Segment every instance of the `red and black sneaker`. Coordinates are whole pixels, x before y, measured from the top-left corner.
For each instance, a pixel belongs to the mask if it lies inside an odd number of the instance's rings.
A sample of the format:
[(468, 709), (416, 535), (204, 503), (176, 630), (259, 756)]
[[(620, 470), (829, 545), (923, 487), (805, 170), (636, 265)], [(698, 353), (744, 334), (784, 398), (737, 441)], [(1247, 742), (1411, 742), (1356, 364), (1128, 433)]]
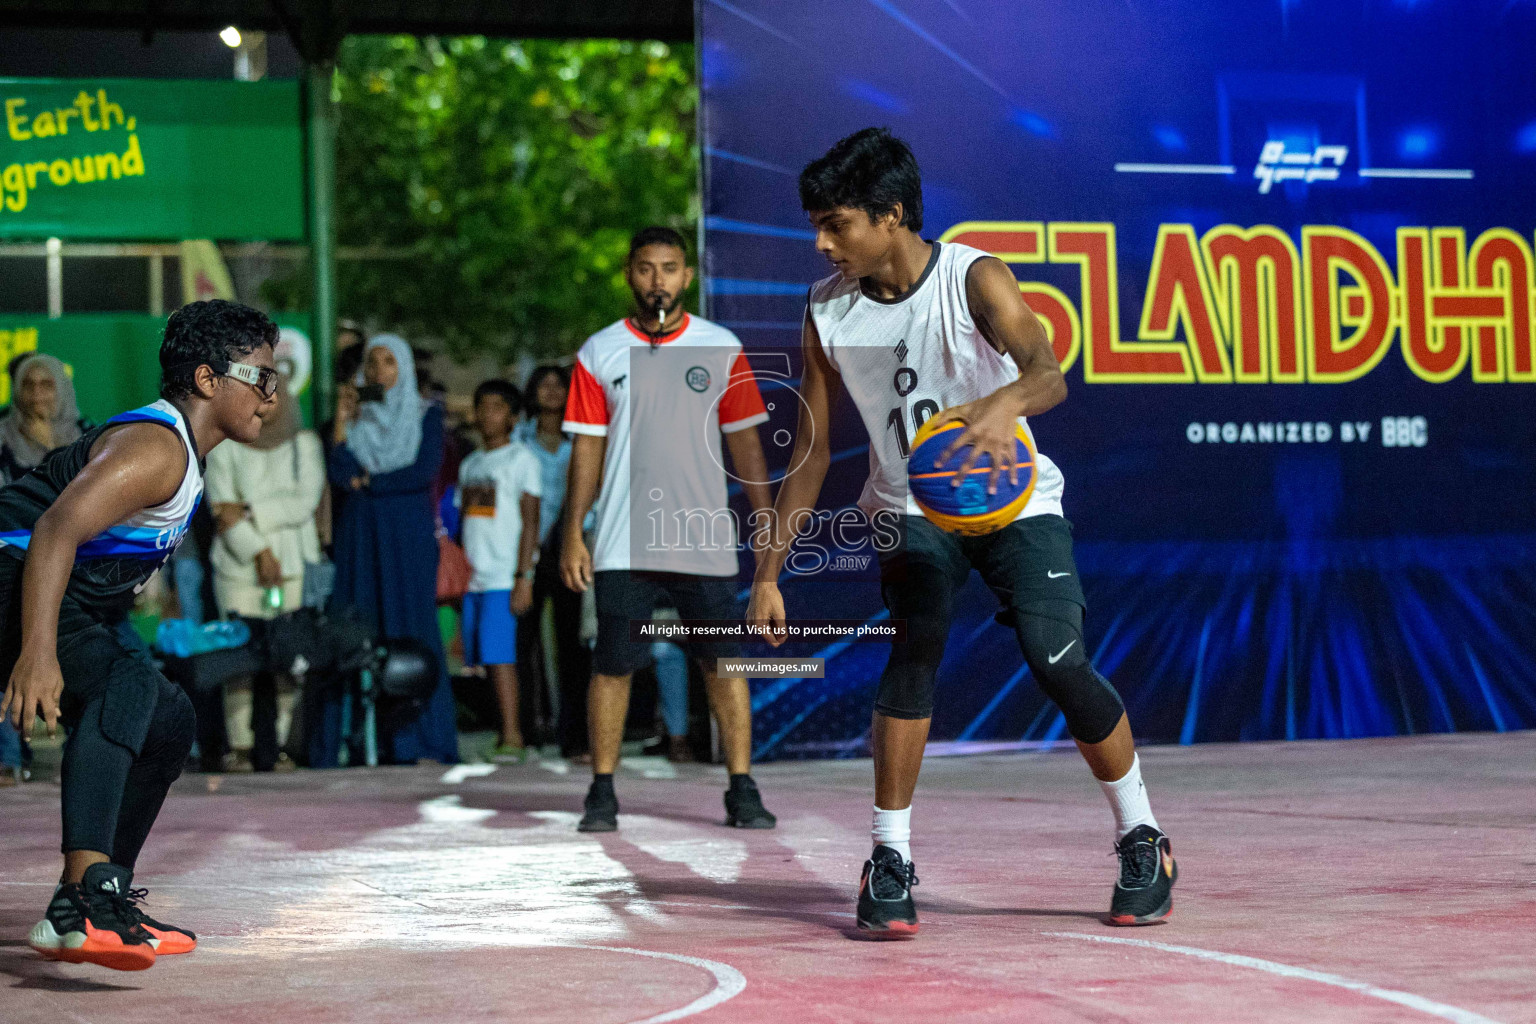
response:
[(1118, 842), (1115, 851), (1120, 861), (1120, 875), (1113, 893), (1109, 924), (1125, 926), (1159, 923), (1170, 915), (1172, 907), (1171, 889), (1177, 878), (1177, 866), (1171, 853), (1171, 843), (1166, 835), (1152, 826), (1139, 825)]
[(127, 890), (132, 872), (112, 864), (102, 863), (88, 868), (81, 882), (64, 884), (57, 889), (44, 917), (29, 933), (28, 944), (47, 959), (71, 963), (90, 963), (117, 970), (129, 971), (146, 969), (154, 964), (156, 955), (151, 935), (139, 926), (136, 908), (128, 901)]
[(190, 930), (161, 923), (150, 917), (144, 912), (140, 904), (147, 902), (147, 888), (128, 889), (127, 900), (137, 924), (149, 934), (157, 955), (171, 955), (189, 953), (196, 949), (197, 942), (195, 934)]
[(873, 938), (891, 939), (908, 938), (917, 935), (919, 926), (911, 890), (918, 882), (914, 864), (905, 860), (897, 850), (885, 845), (875, 847), (863, 869), (857, 907), (857, 927), (861, 932)]

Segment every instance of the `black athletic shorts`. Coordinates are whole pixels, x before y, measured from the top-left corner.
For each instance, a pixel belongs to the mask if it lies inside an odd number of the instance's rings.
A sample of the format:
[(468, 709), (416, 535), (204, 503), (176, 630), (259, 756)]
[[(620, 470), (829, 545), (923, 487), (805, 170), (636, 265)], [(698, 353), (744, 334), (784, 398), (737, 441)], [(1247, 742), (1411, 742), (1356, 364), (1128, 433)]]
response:
[[(594, 672), (605, 675), (628, 675), (651, 661), (651, 642), (631, 640), (631, 622), (651, 622), (656, 607), (668, 596), (683, 620), (732, 620), (741, 618), (736, 595), (738, 586), (734, 577), (713, 577), (689, 574), (630, 570), (607, 570), (594, 573), (595, 595), (598, 631), (592, 666)], [(740, 644), (733, 640), (687, 642), (682, 645), (695, 657), (711, 663), (714, 659), (740, 657)]]
[[(900, 542), (894, 550), (880, 555), (882, 593), (893, 617), (907, 618), (925, 608), (940, 609), (947, 619), (954, 597), (975, 568), (1007, 609), (1040, 600), (1064, 600), (1087, 607), (1073, 555), (1071, 522), (1060, 516), (1047, 514), (1019, 519), (993, 534), (966, 536), (943, 531), (922, 516), (903, 516), (898, 526)], [(934, 587), (946, 587), (944, 594), (935, 593)]]

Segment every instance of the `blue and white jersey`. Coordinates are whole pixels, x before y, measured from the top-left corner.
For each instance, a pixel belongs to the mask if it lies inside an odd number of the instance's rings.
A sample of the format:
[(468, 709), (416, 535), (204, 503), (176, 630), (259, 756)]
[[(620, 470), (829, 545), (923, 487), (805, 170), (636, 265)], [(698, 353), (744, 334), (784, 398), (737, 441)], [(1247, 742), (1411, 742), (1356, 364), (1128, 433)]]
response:
[(167, 502), (144, 509), (79, 546), (67, 594), (88, 609), (109, 613), (126, 611), (147, 580), (169, 558), (186, 533), (204, 492), (203, 470), (189, 426), (180, 410), (167, 400), (161, 401), (115, 416), (106, 423), (82, 435), (76, 442), (52, 452), (31, 472), (0, 491), (0, 551), (24, 560), (36, 522), (88, 463), (92, 447), (105, 431), (131, 423), (154, 423), (176, 432), (186, 452), (186, 466), (177, 489)]

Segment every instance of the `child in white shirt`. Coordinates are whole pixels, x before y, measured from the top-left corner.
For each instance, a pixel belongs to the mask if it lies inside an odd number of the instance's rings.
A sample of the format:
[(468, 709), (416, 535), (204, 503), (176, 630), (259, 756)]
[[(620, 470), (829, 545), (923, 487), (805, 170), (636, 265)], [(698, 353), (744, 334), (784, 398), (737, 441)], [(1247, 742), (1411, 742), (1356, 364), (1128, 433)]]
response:
[(522, 406), (522, 396), (511, 382), (494, 378), (481, 384), (475, 392), (474, 420), (483, 444), (460, 465), (456, 503), (461, 510), (461, 542), (473, 572), (463, 604), (462, 630), (466, 664), (484, 666), (495, 687), (502, 718), (499, 741), (491, 753), (492, 761), (517, 763), (527, 757), (519, 721), (516, 640), (517, 617), (531, 608), (540, 511), (541, 469), (538, 460), (525, 446), (510, 440)]

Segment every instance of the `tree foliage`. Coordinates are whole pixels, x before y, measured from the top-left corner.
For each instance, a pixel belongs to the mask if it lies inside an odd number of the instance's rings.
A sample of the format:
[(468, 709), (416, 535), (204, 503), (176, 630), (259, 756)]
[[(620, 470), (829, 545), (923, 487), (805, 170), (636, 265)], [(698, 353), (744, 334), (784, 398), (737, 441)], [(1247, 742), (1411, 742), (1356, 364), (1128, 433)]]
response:
[[(524, 350), (541, 357), (568, 353), (589, 333), (620, 315), (631, 299), (621, 273), (631, 232), (650, 223), (671, 225), (690, 237), (698, 212), (693, 47), (617, 40), (503, 41), (480, 38), (351, 37), (343, 47), (334, 84), (338, 106), (338, 244), (410, 249), (410, 259), (342, 261), (337, 270), (341, 315), (441, 340), (455, 357), (489, 350), (505, 360)], [(303, 303), (298, 276), (269, 290), (279, 304)]]

